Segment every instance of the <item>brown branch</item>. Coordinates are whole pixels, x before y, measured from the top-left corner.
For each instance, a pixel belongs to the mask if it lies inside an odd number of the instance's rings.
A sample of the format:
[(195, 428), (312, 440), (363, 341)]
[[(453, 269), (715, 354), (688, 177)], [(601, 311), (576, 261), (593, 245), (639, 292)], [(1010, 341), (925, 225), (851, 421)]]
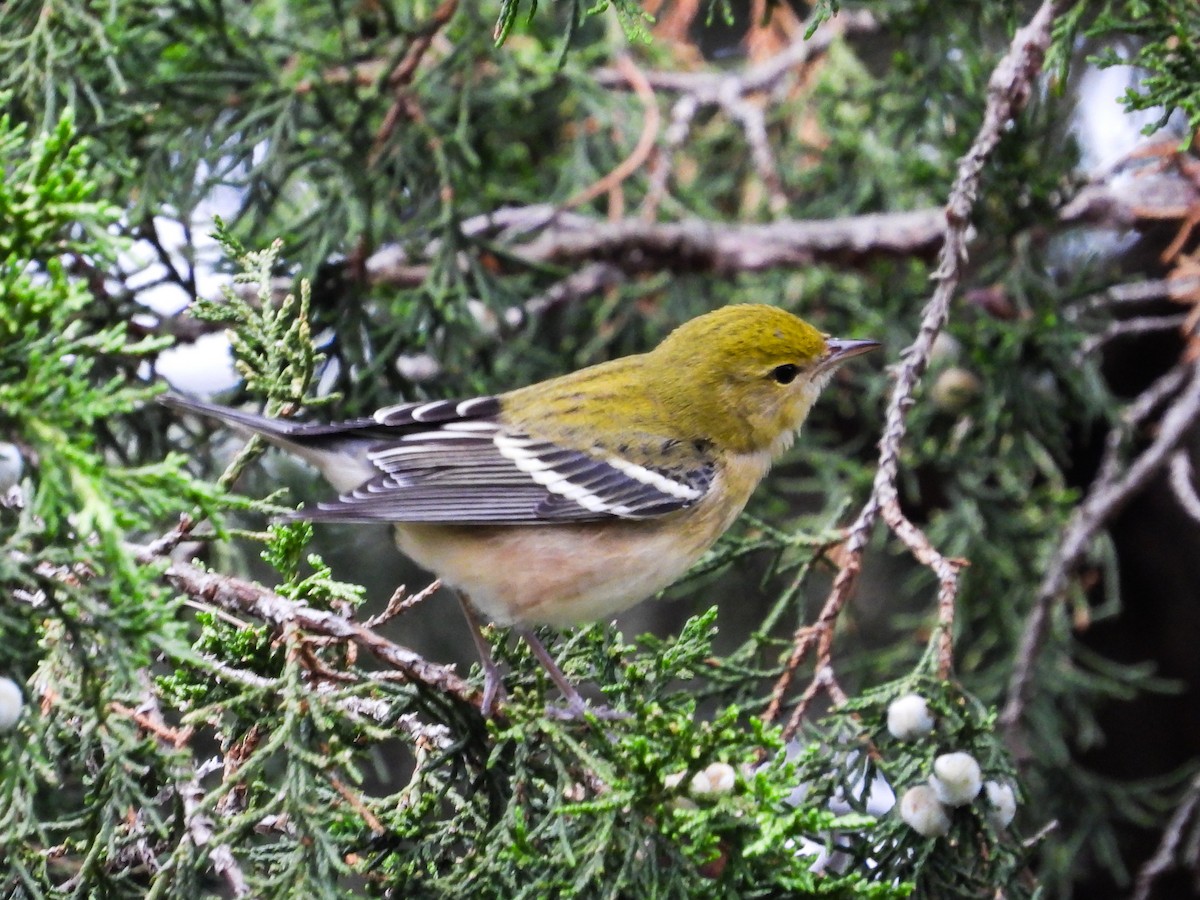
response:
[[(784, 220), (763, 224), (745, 224), (692, 220), (670, 223), (651, 223), (633, 217), (610, 223), (574, 214), (558, 219), (550, 207), (534, 207), (513, 211), (496, 221), (522, 222), (526, 231), (540, 230), (537, 236), (525, 243), (505, 243), (504, 253), (521, 264), (533, 267), (548, 264), (568, 266), (602, 261), (628, 274), (663, 271), (723, 274), (809, 266), (820, 262), (855, 266), (879, 258), (931, 256), (937, 249), (944, 231), (944, 211), (937, 209), (849, 216), (826, 220)], [(409, 258), (400, 248), (388, 246), (373, 254), (365, 266), (369, 282), (376, 285), (411, 287), (421, 284), (432, 270), (429, 264)], [(481, 222), (474, 222), (474, 237), (487, 233)], [(426, 249), (427, 259), (438, 248), (435, 243)]]
[[(363, 625), (344, 618), (332, 612), (316, 609), (288, 599), (260, 585), (227, 575), (212, 573), (186, 562), (172, 561), (163, 576), (185, 594), (229, 611), (253, 615), (280, 628), (293, 627), (352, 642), (367, 650), (380, 660), (404, 674), (409, 681), (422, 684), (477, 707), (481, 696), (448, 667), (431, 663), (415, 652), (381, 637)], [(159, 560), (144, 547), (134, 547), (135, 556), (142, 564), (151, 564)]]
[[(1046, 639), (1054, 606), (1066, 593), (1077, 570), (1100, 532), (1149, 481), (1161, 471), (1200, 415), (1200, 362), (1181, 362), (1167, 375), (1160, 379), (1126, 410), (1125, 428), (1115, 428), (1110, 432), (1100, 470), (1083, 500), (1074, 512), (1040, 585), (1022, 635), (1008, 687), (1005, 705), (999, 719), (1010, 747), (1019, 757), (1024, 755), (1020, 729), (1033, 684), (1036, 666)], [(1161, 401), (1165, 390), (1182, 382), (1183, 389), (1161, 418), (1155, 439), (1123, 471), (1119, 463), (1119, 448), (1126, 430), (1145, 420)]]
[(587, 260), (604, 260), (630, 272), (659, 270), (682, 271), (704, 271), (719, 274), (801, 267), (816, 263), (861, 261), (882, 256), (918, 256), (932, 252), (941, 236), (942, 218), (939, 210), (920, 210), (912, 212), (871, 214), (820, 221), (781, 221), (765, 224), (723, 224), (697, 220), (668, 223), (648, 223), (634, 218), (612, 223), (595, 223), (588, 229), (547, 229), (531, 242), (513, 248), (516, 255), (530, 262), (567, 264)]
[[(931, 257), (943, 243), (947, 210), (934, 208), (817, 220), (784, 220), (754, 225), (698, 220), (657, 224), (645, 205), (638, 217), (608, 222), (546, 204), (504, 208), (463, 220), (460, 232), (470, 239), (494, 241), (502, 256), (520, 265), (538, 268), (550, 262), (568, 267), (593, 264), (598, 268), (575, 272), (537, 298), (505, 313), (510, 324), (558, 303), (595, 294), (627, 277), (648, 272), (710, 272), (721, 275), (820, 264), (856, 267), (881, 258)], [(439, 256), (441, 241), (433, 240), (413, 256), (397, 245), (387, 245), (374, 252), (364, 263), (368, 284), (389, 287), (415, 287), (423, 283), (433, 271), (427, 260)], [(1194, 277), (1179, 277), (1115, 287), (1074, 304), (1069, 310), (1089, 310), (1109, 305), (1185, 298), (1200, 280)], [(211, 329), (176, 328), (170, 316), (155, 326), (187, 343)], [(292, 280), (281, 278), (272, 287), (280, 299), (292, 290)], [(667, 130), (666, 145), (671, 147), (674, 124)], [(465, 255), (460, 263), (464, 270), (469, 266)], [(652, 172), (651, 195), (656, 183)]]
[(134, 721), (138, 726), (164, 744), (176, 750), (186, 745), (195, 732), (192, 727), (176, 728), (167, 725), (157, 710), (157, 701), (153, 710), (135, 709), (115, 701), (109, 704), (112, 711)]
[(437, 34), (450, 20), (457, 10), (459, 0), (444, 0), (416, 33), (402, 60), (390, 74), (387, 81), (388, 86), (394, 89), (410, 82), (425, 54), (428, 50)]
[[(897, 481), (901, 445), (906, 433), (906, 415), (913, 402), (913, 391), (926, 368), (934, 340), (948, 318), (950, 302), (962, 277), (971, 217), (983, 170), (1009, 123), (1026, 104), (1050, 42), (1050, 33), (1055, 11), (1054, 0), (1045, 0), (1027, 25), (1016, 32), (1009, 49), (991, 74), (983, 123), (966, 155), (960, 160), (945, 212), (944, 238), (934, 279), (938, 283), (922, 314), (917, 339), (903, 352), (894, 372), (895, 383), (888, 404), (876, 475), (870, 495), (850, 529), (842, 557), (842, 565), (817, 623), (797, 632), (789, 662), (775, 685), (766, 717), (770, 720), (777, 715), (798, 668), (813, 647), (817, 647), (815, 667), (818, 672), (829, 666), (834, 625), (842, 608), (848, 600), (862, 566), (862, 558), (879, 514), (886, 507), (893, 507), (893, 520), (898, 509)], [(917, 549), (928, 542), (904, 528), (900, 538), (907, 537)], [(942, 592), (953, 591), (954, 580), (939, 576)], [(953, 603), (953, 593), (939, 600), (939, 611)], [(790, 723), (785, 735), (795, 733)], [(816, 639), (809, 633), (818, 630)]]
[(838, 683), (832, 666), (826, 665), (817, 668), (809, 684), (801, 695), (785, 728), (786, 733), (793, 734), (797, 731), (812, 701), (823, 691), (829, 694), (834, 703), (842, 703), (848, 698)]
[(427, 22), (417, 31), (404, 55), (387, 78), (387, 85), (397, 96), (386, 113), (375, 135), (368, 157), (368, 167), (375, 167), (385, 145), (403, 116), (415, 120), (420, 113), (419, 108), (408, 95), (406, 89), (436, 35), (449, 21), (457, 10), (459, 0), (443, 0)]
[[(841, 217), (827, 220), (780, 220), (764, 224), (743, 224), (696, 220), (661, 224), (632, 218), (608, 222), (546, 204), (504, 208), (465, 219), (460, 232), (469, 239), (493, 242), (496, 257), (509, 265), (538, 268), (554, 263), (572, 271), (543, 293), (503, 313), (509, 328), (560, 304), (591, 296), (636, 275), (651, 272), (709, 272), (720, 275), (822, 264), (860, 266), (881, 258), (933, 257), (942, 240), (945, 224), (944, 210), (936, 208)], [(387, 245), (372, 253), (363, 265), (366, 281), (375, 287), (413, 287), (421, 285), (434, 270), (428, 261), (440, 255), (441, 242), (434, 239), (413, 256), (399, 245)], [(292, 279), (279, 277), (272, 282), (273, 297), (279, 301), (294, 289)], [(470, 265), (464, 253), (459, 264), (465, 271)], [(195, 335), (179, 335), (180, 340), (191, 340)]]
[(375, 835), (383, 835), (387, 830), (375, 814), (370, 810), (357, 793), (338, 778), (330, 774), (329, 783), (339, 793), (363, 820)]

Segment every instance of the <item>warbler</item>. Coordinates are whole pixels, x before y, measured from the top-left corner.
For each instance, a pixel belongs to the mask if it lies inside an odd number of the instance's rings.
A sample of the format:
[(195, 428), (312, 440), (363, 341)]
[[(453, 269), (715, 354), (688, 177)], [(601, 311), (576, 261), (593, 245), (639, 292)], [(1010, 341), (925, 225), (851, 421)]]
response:
[(382, 408), (369, 418), (317, 425), (265, 417), (169, 395), (160, 398), (168, 405), (216, 418), (238, 429), (258, 435), (316, 466), (341, 496), (296, 516), (315, 521), (394, 523), (398, 549), (458, 592), (485, 665), (483, 712), (490, 715), (501, 685), (471, 608), (498, 624), (518, 626), (576, 713), (584, 703), (529, 628), (534, 625), (565, 626), (609, 618), (661, 590), (679, 578), (733, 524), (775, 458), (787, 449), (838, 364), (880, 346), (875, 341), (831, 339), (787, 310), (751, 303), (721, 308), (682, 324), (648, 353), (620, 358), (495, 396), (404, 403)]

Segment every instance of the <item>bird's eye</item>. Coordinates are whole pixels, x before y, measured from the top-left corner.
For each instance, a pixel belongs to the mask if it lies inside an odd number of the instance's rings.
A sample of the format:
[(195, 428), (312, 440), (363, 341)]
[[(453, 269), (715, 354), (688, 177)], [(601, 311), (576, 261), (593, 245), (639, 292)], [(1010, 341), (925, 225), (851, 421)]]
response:
[(780, 384), (789, 384), (795, 379), (799, 372), (799, 367), (794, 364), (783, 364), (772, 370), (771, 377)]

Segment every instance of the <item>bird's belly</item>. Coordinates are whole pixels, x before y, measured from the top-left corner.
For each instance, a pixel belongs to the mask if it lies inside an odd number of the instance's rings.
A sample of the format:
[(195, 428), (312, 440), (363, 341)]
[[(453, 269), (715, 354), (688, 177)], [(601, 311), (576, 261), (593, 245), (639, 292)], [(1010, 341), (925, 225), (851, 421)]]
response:
[(405, 522), (396, 526), (396, 541), (401, 551), (449, 585), (466, 593), (474, 606), (490, 620), (502, 624), (541, 624), (559, 627), (608, 619), (675, 582), (732, 525), (768, 468), (771, 459), (766, 453), (731, 456), (719, 472), (709, 495), (691, 507), (660, 518), (589, 523), (521, 525), (478, 525)]
[(681, 544), (679, 536), (631, 522), (614, 527), (612, 523), (517, 526), (482, 526), (426, 524), (404, 524), (396, 527), (397, 546), (417, 563), (438, 575), (445, 583), (466, 593), (475, 607), (489, 619), (500, 624), (542, 624), (560, 627), (609, 618), (659, 591), (678, 579), (710, 546), (723, 528), (711, 534), (692, 535)]

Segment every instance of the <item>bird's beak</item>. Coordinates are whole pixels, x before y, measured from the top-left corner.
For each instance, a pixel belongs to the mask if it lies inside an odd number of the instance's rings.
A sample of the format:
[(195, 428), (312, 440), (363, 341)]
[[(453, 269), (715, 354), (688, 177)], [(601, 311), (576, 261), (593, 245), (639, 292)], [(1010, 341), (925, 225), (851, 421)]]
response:
[(872, 340), (855, 340), (831, 338), (826, 338), (827, 355), (819, 362), (820, 369), (825, 369), (834, 367), (853, 357), (858, 356), (876, 349), (881, 346), (880, 342)]

